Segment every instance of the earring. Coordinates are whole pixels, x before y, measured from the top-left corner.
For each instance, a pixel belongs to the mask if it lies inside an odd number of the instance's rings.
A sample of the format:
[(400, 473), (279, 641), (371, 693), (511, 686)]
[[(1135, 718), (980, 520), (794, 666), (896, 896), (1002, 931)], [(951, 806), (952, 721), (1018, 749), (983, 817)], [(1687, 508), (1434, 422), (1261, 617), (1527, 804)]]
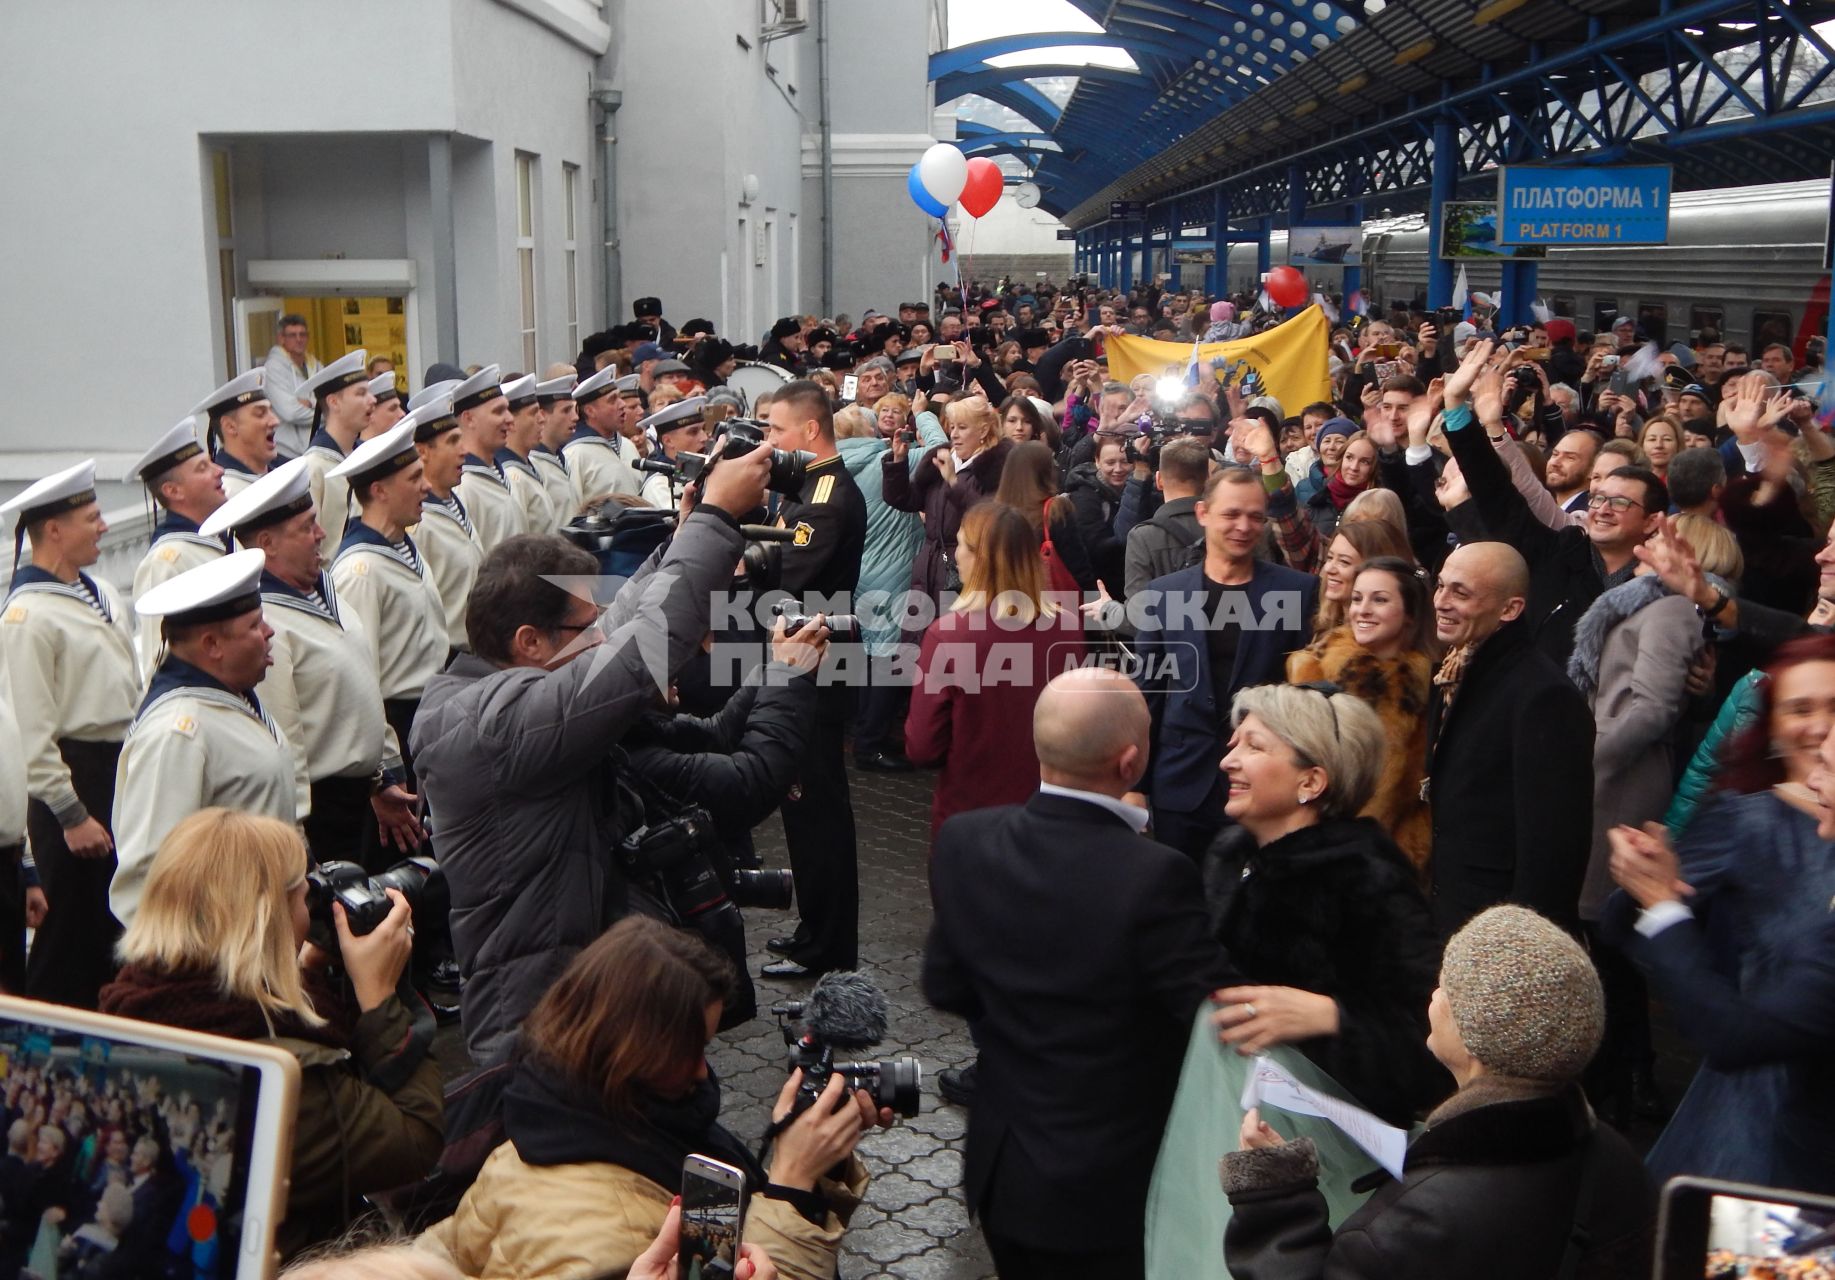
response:
[(1308, 803), (1310, 798), (1307, 794), (1302, 793), (1298, 795), (1298, 802), (1300, 805), (1304, 805)]

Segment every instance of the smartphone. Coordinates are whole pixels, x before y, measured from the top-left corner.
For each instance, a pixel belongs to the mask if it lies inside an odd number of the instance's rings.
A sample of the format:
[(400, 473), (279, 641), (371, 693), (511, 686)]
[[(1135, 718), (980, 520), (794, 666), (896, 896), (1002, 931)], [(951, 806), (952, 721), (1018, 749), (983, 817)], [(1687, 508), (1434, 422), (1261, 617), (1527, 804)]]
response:
[(1363, 353), (1366, 357), (1381, 359), (1390, 359), (1396, 356), (1400, 350), (1400, 344), (1391, 343), (1377, 344), (1365, 349)]
[(844, 401), (854, 401), (857, 397), (858, 380), (855, 374), (849, 374), (844, 377), (842, 382), (841, 397)]
[[(290, 1052), (267, 1046), (9, 997), (0, 997), (0, 1077), (23, 1106), (27, 1100), (50, 1106), (53, 1092), (81, 1101), (88, 1116), (108, 1115), (120, 1103), (121, 1130), (129, 1139), (129, 1163), (143, 1140), (158, 1145), (154, 1176), (170, 1180), (169, 1197), (133, 1197), (127, 1208), (158, 1205), (156, 1221), (116, 1222), (112, 1197), (73, 1197), (55, 1230), (67, 1239), (84, 1228), (118, 1236), (113, 1265), (130, 1275), (190, 1274), (195, 1250), (209, 1249), (221, 1280), (262, 1280), (276, 1271), (275, 1228), (285, 1213), (299, 1085), (299, 1064)], [(111, 1177), (107, 1151), (99, 1149), (96, 1157), (103, 1179)], [(82, 1135), (67, 1129), (69, 1148), (74, 1151)], [(123, 1166), (120, 1177), (131, 1182), (133, 1174)]]
[(1526, 359), (1540, 363), (1546, 363), (1551, 355), (1551, 349), (1546, 347), (1524, 347), (1519, 349), (1521, 355)]
[(1378, 384), (1386, 381), (1400, 372), (1402, 367), (1400, 362), (1395, 360), (1382, 360), (1376, 362), (1373, 367), (1375, 378)]
[(935, 361), (941, 363), (953, 363), (959, 359), (959, 350), (953, 345), (938, 344), (935, 353)]
[(1658, 1221), (1657, 1280), (1698, 1280), (1702, 1277), (1785, 1275), (1818, 1273), (1811, 1263), (1835, 1268), (1835, 1197), (1703, 1178), (1683, 1177), (1672, 1179), (1663, 1189)]
[(900, 430), (899, 435), (900, 439), (907, 445), (911, 445), (917, 443), (917, 431), (913, 428), (907, 427)]
[(744, 1173), (734, 1166), (692, 1153), (684, 1158), (681, 1188), (682, 1207), (678, 1251), (679, 1274), (685, 1278), (731, 1277), (735, 1273), (748, 1190)]
[(1628, 369), (1615, 366), (1608, 380), (1608, 389), (1615, 394), (1630, 397), (1635, 393), (1635, 380)]

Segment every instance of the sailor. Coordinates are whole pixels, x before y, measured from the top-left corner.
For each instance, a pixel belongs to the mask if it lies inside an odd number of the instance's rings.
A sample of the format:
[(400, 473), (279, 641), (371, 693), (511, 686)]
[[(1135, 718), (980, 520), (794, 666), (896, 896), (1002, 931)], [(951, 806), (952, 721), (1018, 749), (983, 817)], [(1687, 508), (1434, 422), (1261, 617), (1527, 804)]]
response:
[(463, 453), (459, 493), (472, 523), (479, 544), (486, 555), (505, 540), (525, 531), (522, 511), (495, 457), (504, 446), (513, 419), (499, 382), (500, 366), (490, 364), (452, 390), (453, 411), (459, 424)]
[(376, 438), (392, 427), (407, 411), (394, 372), (391, 368), (373, 377), (368, 385), (373, 398), (373, 404), (367, 424), (362, 434), (364, 440)]
[[(189, 417), (163, 434), (133, 466), (131, 474), (145, 484), (161, 511), (152, 531), (152, 543), (135, 570), (132, 591), (136, 599), (154, 586), (225, 553), (225, 541), (201, 534), (199, 524), (224, 503), (224, 468), (212, 460), (198, 440), (195, 419)], [(154, 628), (141, 628), (136, 640), (142, 675), (149, 675), (157, 660), (158, 638)]]
[(361, 445), (337, 469), (348, 482), (361, 515), (349, 525), (331, 572), (342, 616), (355, 627), (367, 645), (383, 700), (384, 714), (403, 753), (403, 781), (409, 791), (418, 793), (408, 748), (413, 720), (427, 682), (443, 668), (450, 648), (444, 605), (409, 528), (422, 519), (423, 465), (415, 441), (416, 422), (405, 419), (387, 433)]
[[(115, 864), (110, 826), (118, 757), (140, 693), (139, 671), (126, 609), (109, 586), (83, 572), (97, 563), (106, 526), (96, 500), (93, 460), (46, 477), (0, 507), (0, 520), (14, 526), (15, 569), (0, 625), (0, 657), (17, 721), (29, 802), (28, 829), (49, 908), (27, 965), (24, 991), (32, 997), (94, 1009), (99, 988), (114, 975), (113, 947), (121, 932), (108, 913), (108, 888)], [(30, 562), (18, 564), (20, 542), (30, 537)]]
[(385, 719), (380, 688), (367, 644), (342, 617), (332, 580), (320, 569), (324, 532), (310, 498), (306, 458), (287, 463), (220, 508), (204, 525), (205, 533), (233, 533), (239, 545), (266, 553), (260, 589), (264, 615), (271, 632), (270, 665), (262, 683), (262, 703), (292, 750), (296, 781), (296, 810), (315, 858), (348, 860), (381, 870), (384, 845), (411, 852), (421, 842), (415, 798), (402, 788), (400, 752)]
[(533, 449), (539, 444), (542, 421), (537, 382), (531, 374), (502, 384), (503, 398), (509, 408), (511, 419), (504, 445), (495, 452), (494, 460), (516, 501), (521, 517), (521, 531), (546, 534), (555, 531), (561, 523), (532, 457)]
[(464, 450), (450, 395), (442, 394), (429, 399), (408, 416), (414, 420), (415, 439), (424, 467), (424, 496), (416, 536), (420, 555), (441, 599), (446, 619), (449, 656), (468, 647), (465, 619), (469, 597), (484, 555), (469, 513), (457, 490), (462, 472)]
[(563, 526), (570, 522), (579, 509), (573, 482), (560, 451), (572, 433), (578, 418), (578, 411), (571, 394), (578, 380), (575, 374), (567, 373), (537, 384), (537, 401), (540, 418), (540, 439), (531, 451), (530, 457), (543, 483), (558, 525)]
[[(705, 416), (706, 397), (695, 396), (670, 404), (641, 420), (640, 429), (651, 434), (658, 446), (657, 457), (676, 464), (683, 452), (701, 452), (708, 438)], [(653, 506), (672, 510), (678, 504), (671, 474), (646, 471), (642, 491), (643, 500)]]
[(26, 927), (40, 928), (44, 919), (46, 902), (35, 868), (28, 873), (23, 864), (29, 805), (26, 783), (26, 767), (19, 728), (5, 681), (0, 679), (0, 989), (17, 992), (25, 989)]
[(576, 502), (582, 505), (615, 494), (638, 496), (641, 488), (640, 476), (633, 466), (635, 452), (619, 431), (625, 411), (622, 401), (623, 390), (614, 366), (607, 366), (578, 384), (571, 394), (580, 418), (562, 453), (574, 481)]
[(206, 419), (205, 449), (224, 471), (223, 484), (225, 496), (232, 496), (268, 470), (277, 456), (276, 434), (280, 421), (264, 392), (264, 370), (256, 369), (231, 379), (204, 398), (192, 411), (192, 416)]
[(268, 665), (272, 632), (264, 618), (259, 585), (266, 556), (256, 549), (223, 556), (155, 587), (134, 605), (144, 624), (161, 628), (166, 650), (128, 731), (116, 775), (114, 816), (119, 864), (108, 895), (116, 918), (129, 925), (140, 900), (148, 867), (164, 838), (180, 820), (206, 807), (217, 806), (295, 822), (296, 782), (293, 754), (254, 692)]
[(323, 564), (327, 568), (347, 518), (348, 490), (342, 481), (329, 479), (329, 473), (357, 444), (366, 426), (373, 401), (366, 370), (367, 352), (358, 348), (326, 366), (301, 385), (299, 396), (314, 403), (313, 433), (303, 457), (308, 466), (309, 492), (324, 524), (334, 532), (323, 552)]

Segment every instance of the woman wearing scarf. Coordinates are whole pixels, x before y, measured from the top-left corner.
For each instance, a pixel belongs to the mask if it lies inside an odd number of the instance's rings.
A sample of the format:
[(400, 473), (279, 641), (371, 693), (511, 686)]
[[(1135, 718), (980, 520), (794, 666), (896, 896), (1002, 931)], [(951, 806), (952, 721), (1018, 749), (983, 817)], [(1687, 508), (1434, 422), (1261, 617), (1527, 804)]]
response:
[(1359, 427), (1348, 418), (1334, 417), (1324, 422), (1315, 434), (1313, 448), (1317, 458), (1302, 481), (1295, 488), (1297, 500), (1303, 507), (1307, 506), (1315, 495), (1324, 490), (1330, 478), (1337, 474), (1350, 438), (1359, 434)]
[(1324, 485), (1306, 500), (1307, 513), (1322, 536), (1329, 537), (1338, 528), (1346, 510), (1354, 499), (1374, 486), (1377, 469), (1376, 446), (1364, 431), (1358, 431), (1346, 439), (1336, 470), (1326, 478)]

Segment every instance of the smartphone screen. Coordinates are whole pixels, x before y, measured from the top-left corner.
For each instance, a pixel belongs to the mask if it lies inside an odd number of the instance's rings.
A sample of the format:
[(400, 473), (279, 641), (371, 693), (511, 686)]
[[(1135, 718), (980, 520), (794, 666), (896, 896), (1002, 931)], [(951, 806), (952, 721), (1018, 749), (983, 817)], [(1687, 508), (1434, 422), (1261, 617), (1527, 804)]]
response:
[(1659, 1280), (1705, 1277), (1815, 1276), (1835, 1267), (1835, 1199), (1787, 1190), (1682, 1177), (1665, 1187), (1659, 1220)]
[(736, 1267), (746, 1193), (745, 1174), (733, 1166), (692, 1154), (684, 1160), (681, 1190), (682, 1204), (678, 1250), (679, 1274), (686, 1280), (733, 1276)]
[(844, 377), (842, 384), (841, 398), (846, 401), (854, 401), (857, 396), (858, 380), (856, 375), (850, 374)]

